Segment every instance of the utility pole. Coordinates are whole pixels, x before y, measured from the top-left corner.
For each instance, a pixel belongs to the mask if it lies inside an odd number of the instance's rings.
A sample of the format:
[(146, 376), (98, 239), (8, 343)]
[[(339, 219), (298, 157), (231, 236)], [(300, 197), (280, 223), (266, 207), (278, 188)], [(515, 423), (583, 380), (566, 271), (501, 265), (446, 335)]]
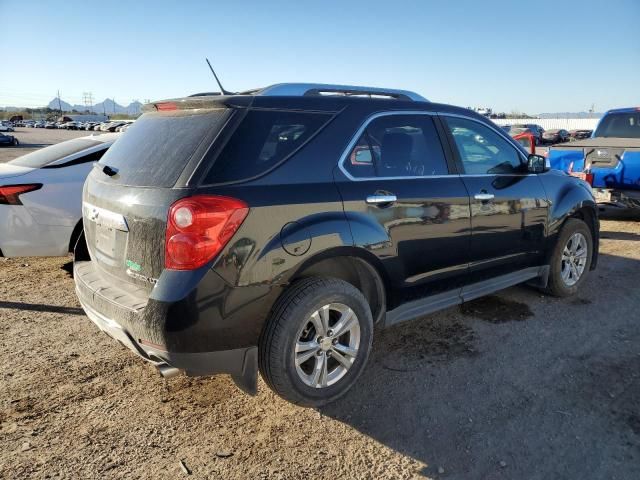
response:
[(116, 112), (115, 107), (115, 98), (113, 98), (112, 101), (113, 106), (113, 110), (114, 116)]
[(60, 93), (58, 89), (57, 94), (57, 96), (60, 113), (60, 116), (62, 116), (62, 110), (61, 106)]
[(83, 92), (83, 101), (87, 111), (91, 112), (92, 111), (93, 103), (93, 97), (92, 92)]

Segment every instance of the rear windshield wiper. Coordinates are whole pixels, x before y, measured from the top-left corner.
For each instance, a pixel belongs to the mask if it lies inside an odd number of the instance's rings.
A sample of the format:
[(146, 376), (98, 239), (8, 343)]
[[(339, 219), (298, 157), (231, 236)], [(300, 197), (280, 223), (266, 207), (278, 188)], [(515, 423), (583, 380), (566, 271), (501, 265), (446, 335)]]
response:
[(115, 168), (111, 167), (107, 165), (103, 166), (99, 163), (98, 162), (94, 163), (94, 167), (102, 168), (101, 169), (101, 171), (106, 175), (111, 177), (117, 174), (118, 170)]

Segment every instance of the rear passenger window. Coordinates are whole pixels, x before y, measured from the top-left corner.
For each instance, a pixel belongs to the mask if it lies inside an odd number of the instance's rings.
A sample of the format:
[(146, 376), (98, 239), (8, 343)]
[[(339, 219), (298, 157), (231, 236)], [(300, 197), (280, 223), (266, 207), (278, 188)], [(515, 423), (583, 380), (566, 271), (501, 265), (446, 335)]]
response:
[(368, 126), (343, 164), (346, 170), (353, 176), (357, 178), (388, 177), (414, 177), (440, 175), (446, 175), (448, 170), (444, 154), (433, 119), (427, 115), (388, 115), (373, 120)]
[(208, 184), (217, 183), (223, 183), (247, 179), (264, 173), (276, 166), (297, 150), (319, 130), (331, 118), (331, 114), (300, 112), (250, 110), (216, 159), (204, 182)]

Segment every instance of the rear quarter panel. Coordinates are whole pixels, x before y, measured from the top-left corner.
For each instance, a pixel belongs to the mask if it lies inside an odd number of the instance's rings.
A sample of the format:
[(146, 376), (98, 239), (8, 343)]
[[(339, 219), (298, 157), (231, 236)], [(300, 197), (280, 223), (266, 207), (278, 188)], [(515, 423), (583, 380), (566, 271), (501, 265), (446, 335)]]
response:
[(40, 169), (30, 175), (29, 182), (42, 183), (42, 188), (21, 197), (23, 203), (38, 224), (45, 225), (65, 226), (73, 228), (82, 217), (82, 189), (87, 176), (92, 168), (92, 163), (85, 163), (62, 168)]

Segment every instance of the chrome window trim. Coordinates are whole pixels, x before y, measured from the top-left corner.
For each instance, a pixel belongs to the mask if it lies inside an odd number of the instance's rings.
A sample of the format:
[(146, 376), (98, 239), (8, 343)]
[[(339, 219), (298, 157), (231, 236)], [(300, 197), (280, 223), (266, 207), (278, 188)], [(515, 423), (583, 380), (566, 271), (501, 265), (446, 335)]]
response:
[(379, 112), (369, 116), (359, 128), (349, 142), (346, 148), (343, 152), (338, 162), (338, 166), (341, 171), (349, 180), (354, 181), (390, 180), (402, 180), (451, 177), (451, 174), (443, 175), (404, 176), (382, 177), (354, 177), (348, 172), (344, 166), (344, 162), (348, 157), (357, 142), (371, 122), (382, 117), (396, 115), (423, 115), (436, 116), (438, 112), (430, 111), (409, 110), (409, 111), (398, 110), (396, 111), (391, 111)]
[(522, 161), (525, 165), (527, 160), (521, 151), (513, 145), (513, 141), (497, 128), (495, 128), (477, 119), (465, 115), (447, 112), (433, 111), (411, 110), (407, 111), (401, 110), (380, 112), (368, 116), (352, 138), (343, 152), (338, 162), (338, 166), (341, 172), (351, 181), (397, 180), (412, 180), (436, 178), (467, 177), (487, 177), (518, 176), (523, 177), (536, 176), (536, 174), (527, 173), (525, 174), (457, 174), (435, 175), (409, 176), (379, 177), (354, 177), (344, 168), (344, 163), (357, 142), (368, 126), (371, 122), (380, 117), (396, 115), (418, 115), (441, 116), (451, 116), (470, 120), (485, 126), (495, 132), (513, 146), (520, 157)]

